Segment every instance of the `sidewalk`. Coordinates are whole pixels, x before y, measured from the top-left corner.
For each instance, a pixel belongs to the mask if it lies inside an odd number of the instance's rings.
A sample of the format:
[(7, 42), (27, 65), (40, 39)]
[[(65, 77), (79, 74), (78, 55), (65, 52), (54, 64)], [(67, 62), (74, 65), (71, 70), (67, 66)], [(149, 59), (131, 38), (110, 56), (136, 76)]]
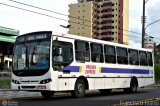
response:
[(39, 92), (35, 92), (21, 91), (12, 91), (8, 89), (9, 90), (5, 89), (5, 90), (0, 89), (0, 100), (7, 98), (15, 98), (26, 97), (39, 96), (40, 96), (40, 93)]

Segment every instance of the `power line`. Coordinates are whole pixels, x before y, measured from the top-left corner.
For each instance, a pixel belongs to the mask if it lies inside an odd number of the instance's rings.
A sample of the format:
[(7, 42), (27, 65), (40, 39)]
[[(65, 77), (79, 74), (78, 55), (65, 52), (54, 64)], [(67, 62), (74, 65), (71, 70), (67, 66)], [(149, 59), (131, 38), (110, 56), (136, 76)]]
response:
[[(50, 15), (48, 15), (38, 12), (33, 11), (26, 9), (18, 7), (11, 5), (3, 3), (0, 3), (0, 4), (14, 8), (18, 9), (29, 12), (41, 15), (45, 16), (56, 19), (64, 21), (67, 21), (68, 23), (68, 20), (62, 19), (63, 18), (54, 17)], [(70, 21), (69, 22), (73, 23), (85, 26), (91, 27), (91, 26), (78, 23), (76, 22)]]
[(140, 35), (142, 34), (138, 32), (137, 32), (124, 29), (117, 28), (120, 30), (121, 30), (133, 33)]
[[(26, 11), (37, 14), (45, 16), (52, 18), (53, 18), (64, 21), (69, 21), (61, 18), (59, 18), (55, 17), (41, 13), (33, 11), (26, 9), (14, 6), (3, 3), (0, 3), (0, 4), (14, 8), (20, 9), (21, 10)], [(69, 22), (81, 25), (89, 27), (93, 27), (92, 26), (81, 24), (76, 22), (70, 21)], [(139, 34), (141, 33), (136, 32), (123, 29), (119, 29), (122, 30), (134, 33)], [(132, 37), (142, 39), (139, 37), (128, 35), (123, 34), (123, 35)]]
[[(0, 3), (0, 4), (4, 5), (15, 8), (26, 11), (30, 12), (41, 15), (46, 16), (52, 18), (59, 19), (57, 20), (67, 21), (68, 23), (68, 20), (67, 20), (60, 18), (54, 17), (50, 15), (48, 15), (41, 13), (33, 11), (26, 9), (14, 6), (2, 3)], [(73, 23), (85, 26), (89, 27), (93, 27), (88, 25), (78, 23), (76, 22), (70, 21), (69, 22)], [(140, 33), (132, 31), (126, 30), (124, 31), (126, 31), (138, 34)], [(123, 30), (125, 29), (121, 29), (119, 30)]]
[[(68, 16), (68, 15), (64, 14), (54, 11), (46, 9), (39, 7), (28, 4), (20, 2), (13, 0), (8, 0), (12, 2), (13, 2), (24, 5), (35, 8), (46, 11), (54, 13), (65, 16)], [(69, 15), (69, 16), (69, 17), (81, 20), (89, 22), (93, 22), (92, 21), (86, 20), (72, 16)], [(140, 34), (140, 33), (133, 31), (129, 31), (128, 29), (128, 33), (129, 32)], [(92, 27), (91, 25), (90, 27)], [(127, 31), (126, 29), (125, 31)]]
[(31, 5), (24, 3), (13, 0), (8, 0), (12, 2), (13, 2), (24, 5), (35, 8), (46, 11), (57, 14), (69, 17), (81, 20), (89, 22), (92, 22), (88, 20), (86, 20), (72, 16), (64, 14), (51, 10), (46, 9), (39, 7)]
[[(50, 10), (43, 8), (35, 6), (28, 4), (20, 2), (13, 0), (9, 0), (9, 1), (17, 3), (23, 5), (35, 8), (46, 11), (57, 14), (69, 17), (81, 20), (88, 22), (92, 22), (93, 21), (82, 19), (83, 18), (79, 18), (69, 15), (68, 15), (58, 12), (51, 10)], [(127, 9), (123, 9), (125, 12), (126, 10), (126, 14), (130, 14), (128, 12), (130, 11)], [(141, 21), (139, 17), (138, 21)], [(135, 15), (135, 14), (134, 13), (134, 15)]]

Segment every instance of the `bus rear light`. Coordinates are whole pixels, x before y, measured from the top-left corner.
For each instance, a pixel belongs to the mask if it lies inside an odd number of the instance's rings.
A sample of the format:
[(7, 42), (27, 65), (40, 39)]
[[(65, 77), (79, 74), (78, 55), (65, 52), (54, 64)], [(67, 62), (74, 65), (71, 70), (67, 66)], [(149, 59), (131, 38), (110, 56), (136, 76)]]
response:
[(46, 86), (44, 85), (39, 85), (41, 86), (37, 86), (36, 89), (38, 90), (42, 90), (46, 89)]

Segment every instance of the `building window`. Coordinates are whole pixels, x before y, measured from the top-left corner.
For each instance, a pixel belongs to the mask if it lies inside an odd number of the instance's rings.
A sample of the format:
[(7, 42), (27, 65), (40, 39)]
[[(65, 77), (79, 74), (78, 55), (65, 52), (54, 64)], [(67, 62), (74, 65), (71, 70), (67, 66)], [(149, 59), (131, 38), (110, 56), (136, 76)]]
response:
[(101, 44), (91, 43), (91, 60), (94, 62), (104, 62), (103, 55), (103, 48)]
[(90, 56), (89, 47), (89, 43), (88, 42), (80, 41), (75, 41), (75, 57), (77, 61), (88, 61), (86, 62), (90, 61)]

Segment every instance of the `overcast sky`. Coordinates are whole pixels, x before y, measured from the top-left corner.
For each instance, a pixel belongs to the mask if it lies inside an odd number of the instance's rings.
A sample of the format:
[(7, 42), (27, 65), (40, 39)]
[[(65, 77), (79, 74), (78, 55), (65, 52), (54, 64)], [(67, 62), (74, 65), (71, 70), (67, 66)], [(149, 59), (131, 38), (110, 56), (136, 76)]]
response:
[[(20, 34), (37, 31), (44, 30), (52, 30), (58, 32), (66, 33), (66, 29), (64, 29), (58, 25), (67, 25), (68, 23), (67, 21), (63, 21), (52, 18), (47, 17), (28, 12), (9, 7), (0, 4), (0, 26), (2, 26), (16, 29), (20, 30)], [(29, 4), (47, 9), (51, 10), (68, 15), (68, 4), (74, 3), (78, 0), (17, 0), (17, 1)], [(129, 30), (132, 31), (140, 33), (142, 32), (141, 29), (142, 25), (141, 22), (142, 10), (142, 6), (143, 0), (129, 0), (129, 10), (125, 9), (124, 10), (125, 13), (129, 11), (129, 13), (125, 15), (129, 15)], [(146, 25), (156, 20), (160, 19), (160, 0), (149, 0), (146, 4), (146, 11), (147, 21)], [(8, 0), (0, 0), (0, 3), (3, 3), (11, 5), (16, 6), (34, 11), (41, 12), (41, 13), (50, 15), (54, 17), (62, 18), (63, 19), (68, 20), (68, 17), (40, 10), (15, 3)], [(148, 27), (146, 32), (151, 36), (153, 36), (159, 38), (159, 40), (155, 38), (155, 41), (160, 43), (160, 34), (159, 36), (160, 30), (160, 22), (158, 22)], [(141, 38), (137, 38), (142, 36), (140, 34), (130, 33), (132, 32), (129, 33), (130, 37), (130, 43), (141, 42)], [(131, 36), (135, 36), (136, 37), (131, 37)]]

